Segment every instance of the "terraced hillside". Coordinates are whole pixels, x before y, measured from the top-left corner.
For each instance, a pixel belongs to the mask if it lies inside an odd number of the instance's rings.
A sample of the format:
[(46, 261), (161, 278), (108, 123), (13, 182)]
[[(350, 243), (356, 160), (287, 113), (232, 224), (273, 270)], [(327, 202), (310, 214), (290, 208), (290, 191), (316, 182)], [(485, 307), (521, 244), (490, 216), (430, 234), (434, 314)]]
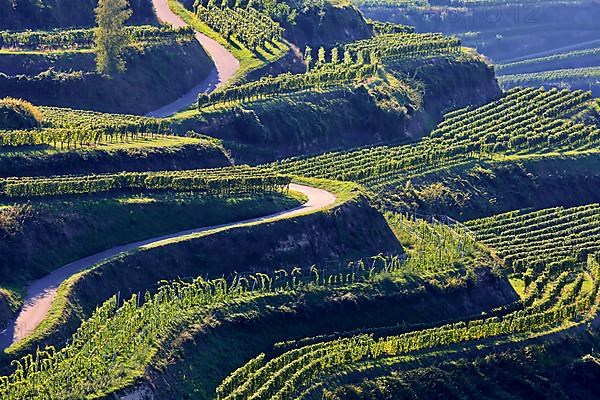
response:
[[(110, 172), (192, 168), (209, 168), (229, 166), (232, 162), (219, 140), (193, 133), (185, 136), (175, 136), (171, 125), (162, 120), (127, 114), (111, 114), (62, 108), (44, 107), (36, 107), (26, 103), (27, 107), (32, 115), (38, 115), (34, 126), (18, 123), (18, 117), (11, 124), (6, 124), (0, 132), (0, 175), (5, 177), (16, 176), (30, 176), (100, 172)], [(0, 102), (10, 104), (13, 100)]]
[(523, 211), (516, 211), (487, 218), (468, 222), (469, 228), (473, 229), (478, 239), (490, 247), (495, 249), (502, 258), (516, 269), (522, 269), (528, 267), (537, 268), (541, 265), (566, 261), (575, 263), (584, 261), (589, 254), (593, 254), (598, 250), (597, 235), (597, 225), (599, 209), (597, 203), (584, 206), (569, 208), (560, 207), (531, 212)]
[[(238, 143), (242, 148), (232, 147), (234, 157), (251, 163), (309, 151), (321, 151), (325, 148), (370, 145), (376, 142), (397, 142), (426, 134), (439, 120), (444, 110), (474, 103), (479, 104), (487, 102), (500, 93), (489, 66), (477, 55), (461, 50), (460, 41), (455, 38), (436, 34), (419, 34), (401, 31), (392, 33), (376, 32), (373, 37), (331, 47), (305, 48), (302, 72), (284, 73), (230, 86), (199, 97), (198, 110), (184, 112), (174, 117), (175, 121), (185, 127)], [(441, 73), (446, 77), (444, 85), (434, 77)], [(369, 118), (355, 118), (366, 114)]]
[(278, 172), (298, 175), (322, 177), (359, 182), (376, 191), (400, 188), (412, 178), (434, 173), (438, 170), (485, 159), (504, 159), (508, 157), (518, 158), (533, 154), (594, 149), (600, 133), (596, 125), (576, 123), (570, 118), (584, 107), (591, 97), (590, 92), (520, 88), (507, 92), (502, 98), (477, 108), (460, 109), (446, 114), (444, 119), (430, 135), (414, 143), (392, 147), (388, 146), (368, 148), (346, 152), (334, 152), (311, 158), (288, 159), (275, 163), (269, 166)]
[[(121, 113), (147, 113), (168, 102), (173, 101), (205, 79), (212, 70), (212, 62), (196, 40), (192, 30), (188, 28), (175, 30), (160, 26), (128, 26), (124, 33), (127, 44), (124, 55), (126, 71), (110, 78), (97, 72), (93, 29), (71, 29), (56, 31), (0, 31), (0, 89), (4, 96), (20, 97), (40, 105), (71, 107)], [(157, 85), (168, 83), (163, 90), (156, 90)]]
[[(360, 0), (355, 3), (326, 1), (102, 0), (72, 4), (68, 0), (0, 2), (0, 42), (0, 93), (0, 134), (0, 399), (239, 399), (589, 399), (597, 397), (599, 386), (600, 226), (600, 104), (589, 81), (594, 79), (597, 1), (539, 1), (532, 6), (549, 18), (538, 25), (505, 18), (507, 10), (528, 10), (522, 1), (469, 1), (435, 4), (425, 1)], [(493, 30), (475, 16), (492, 8), (504, 14)], [(478, 50), (501, 62), (496, 68)]]
[(405, 0), (355, 0), (355, 4), (369, 17), (378, 20), (416, 26), (418, 32), (440, 32), (457, 35), (468, 46), (475, 48), (494, 62), (502, 85), (506, 89), (516, 86), (538, 86), (590, 90), (598, 97), (599, 91), (597, 74), (593, 68), (598, 66), (597, 50), (600, 43), (596, 21), (600, 9), (596, 1), (575, 1), (571, 2), (549, 1), (539, 1), (528, 3), (517, 1), (454, 1), (446, 3)]

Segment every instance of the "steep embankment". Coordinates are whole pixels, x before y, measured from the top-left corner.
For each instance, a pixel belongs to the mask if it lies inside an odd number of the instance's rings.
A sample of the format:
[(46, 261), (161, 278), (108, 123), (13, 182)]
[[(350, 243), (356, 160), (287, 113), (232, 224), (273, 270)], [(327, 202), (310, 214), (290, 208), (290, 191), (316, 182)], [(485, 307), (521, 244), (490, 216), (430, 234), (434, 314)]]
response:
[[(30, 280), (42, 279), (28, 288), (28, 302), (38, 294), (34, 287), (48, 288), (47, 274), (55, 274), (56, 279), (64, 279), (60, 272), (55, 272), (60, 266), (99, 252), (101, 256), (107, 254), (102, 251), (121, 244), (197, 227), (228, 223), (278, 212), (296, 207), (303, 198), (278, 194), (259, 196), (240, 195), (228, 198), (203, 197), (196, 194), (180, 193), (156, 193), (134, 194), (123, 193), (115, 195), (105, 194), (36, 201), (0, 207), (0, 251), (3, 256), (0, 260), (0, 287), (23, 288)], [(0, 288), (0, 327), (4, 327), (21, 305), (21, 301), (15, 297), (15, 293)]]
[(322, 290), (309, 296), (290, 297), (276, 302), (270, 301), (265, 304), (259, 302), (243, 315), (225, 312), (213, 314), (211, 319), (203, 321), (189, 333), (184, 334), (157, 357), (146, 373), (146, 382), (137, 386), (137, 392), (153, 393), (156, 398), (181, 398), (212, 399), (217, 385), (235, 369), (262, 352), (269, 354), (274, 353), (274, 344), (318, 336), (323, 340), (330, 334), (370, 328), (391, 327), (380, 332), (374, 329), (375, 335), (386, 335), (416, 329), (413, 324), (426, 324), (449, 319), (467, 318), (492, 308), (512, 302), (516, 299), (514, 292), (506, 280), (493, 275), (485, 270), (480, 270), (480, 275), (464, 285), (447, 289), (439, 289), (422, 282), (411, 285), (395, 285), (391, 281), (372, 284), (371, 288), (363, 291), (341, 292)]
[[(50, 67), (34, 75), (10, 75), (0, 72), (0, 92), (8, 96), (23, 98), (39, 105), (59, 106), (110, 112), (142, 114), (158, 108), (173, 101), (205, 79), (212, 69), (212, 62), (197, 41), (191, 40), (183, 43), (174, 43), (148, 47), (142, 50), (131, 48), (126, 53), (127, 72), (108, 78), (95, 72), (94, 52), (88, 52), (74, 56), (68, 53), (58, 53), (33, 57), (26, 53), (21, 56), (43, 65), (28, 67), (30, 71), (37, 72), (50, 64)], [(66, 66), (70, 69), (59, 70), (54, 67)], [(68, 58), (63, 62), (52, 58)], [(18, 55), (8, 55), (13, 61)]]
[(428, 214), (434, 213), (447, 215), (463, 220), (484, 217), (516, 209), (532, 207), (540, 209), (558, 206), (577, 206), (600, 201), (600, 176), (598, 168), (600, 157), (594, 154), (579, 156), (566, 156), (544, 157), (502, 162), (481, 162), (413, 179), (410, 185), (388, 196), (389, 207), (395, 208), (400, 207)]
[(414, 117), (407, 120), (406, 133), (412, 137), (419, 137), (433, 130), (442, 119), (443, 114), (449, 110), (457, 109), (468, 106), (478, 106), (487, 103), (501, 95), (501, 90), (496, 79), (493, 67), (478, 54), (468, 49), (464, 53), (454, 57), (428, 58), (406, 61), (395, 68), (394, 72), (404, 77), (408, 76), (423, 85), (422, 98), (422, 109), (418, 111)]
[[(278, 193), (252, 196), (242, 194), (226, 198), (202, 196), (194, 193), (124, 193), (103, 194), (40, 200), (0, 207), (0, 251), (4, 255), (0, 260), (0, 285), (19, 286), (33, 279), (37, 279), (68, 263), (127, 242), (132, 242), (201, 226), (212, 226), (267, 215), (292, 208), (300, 204), (298, 199)], [(16, 272), (15, 265), (20, 265)]]
[(0, 154), (0, 177), (17, 176), (35, 176), (69, 174), (107, 173), (126, 171), (148, 171), (223, 167), (232, 165), (228, 154), (222, 146), (208, 143), (202, 144), (186, 144), (171, 146), (135, 146), (111, 149), (94, 148), (92, 147), (68, 151), (38, 150)]
[[(25, 338), (44, 320), (56, 296), (58, 287), (66, 280), (81, 271), (95, 266), (99, 263), (110, 263), (111, 257), (118, 255), (126, 255), (128, 251), (136, 253), (148, 246), (154, 246), (183, 240), (187, 237), (195, 235), (208, 234), (219, 231), (226, 231), (230, 229), (268, 221), (273, 221), (284, 218), (289, 218), (299, 214), (317, 211), (327, 207), (335, 202), (335, 197), (324, 190), (292, 184), (290, 188), (307, 196), (308, 202), (298, 207), (277, 213), (236, 222), (230, 222), (219, 225), (192, 229), (143, 240), (118, 246), (70, 263), (54, 270), (48, 275), (29, 284), (23, 307), (16, 319), (10, 323), (0, 336), (0, 345), (4, 348)], [(114, 293), (113, 286), (115, 282), (105, 282), (106, 289)], [(228, 221), (236, 215), (230, 215), (222, 218), (219, 222)], [(148, 234), (139, 232), (132, 232), (132, 237)], [(152, 283), (147, 285), (148, 290), (162, 277)], [(250, 212), (246, 216), (251, 215), (254, 210), (244, 210)], [(259, 209), (261, 211), (268, 210), (268, 208)], [(93, 311), (94, 304), (88, 312)], [(161, 271), (155, 271), (159, 276)], [(101, 299), (96, 304), (105, 300)]]
[[(76, 275), (61, 285), (57, 302), (50, 310), (50, 320), (46, 320), (30, 338), (20, 344), (18, 351), (27, 349), (42, 338), (44, 343), (62, 343), (79, 323), (81, 318), (87, 316), (101, 302), (119, 291), (123, 297), (130, 293), (154, 289), (159, 280), (202, 275), (217, 276), (235, 271), (275, 268), (282, 266), (301, 265), (328, 261), (335, 262), (358, 255), (374, 254), (384, 251), (400, 251), (400, 247), (382, 216), (369, 206), (365, 199), (360, 198), (349, 203), (344, 203), (328, 211), (314, 212), (331, 206), (335, 198), (317, 189), (306, 188), (310, 201), (305, 207), (271, 217), (215, 228), (206, 228), (178, 234), (149, 245), (154, 240), (135, 244), (127, 249), (119, 248), (113, 255), (125, 250), (131, 250), (100, 263), (91, 271)], [(84, 262), (81, 270), (107, 257), (103, 255)], [(310, 214), (293, 217), (306, 212)]]
[(442, 113), (450, 109), (475, 104), (483, 104), (498, 96), (500, 92), (492, 67), (485, 63), (479, 56), (464, 53), (456, 56), (429, 58), (408, 62), (389, 68), (393, 76), (384, 77), (370, 85), (321, 93), (298, 94), (261, 102), (245, 104), (222, 110), (205, 110), (199, 115), (174, 121), (181, 130), (193, 129), (224, 140), (226, 147), (231, 149), (233, 157), (240, 162), (259, 163), (292, 156), (381, 143), (397, 142), (425, 135), (441, 120)]

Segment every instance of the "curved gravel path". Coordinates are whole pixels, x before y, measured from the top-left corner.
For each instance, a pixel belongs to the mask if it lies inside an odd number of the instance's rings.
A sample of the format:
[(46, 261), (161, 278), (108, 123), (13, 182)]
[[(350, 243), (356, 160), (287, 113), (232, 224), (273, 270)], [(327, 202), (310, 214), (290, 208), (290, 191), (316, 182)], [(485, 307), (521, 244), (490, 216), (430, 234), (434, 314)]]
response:
[(159, 245), (164, 242), (176, 239), (182, 240), (191, 235), (211, 231), (212, 233), (257, 223), (264, 223), (323, 209), (333, 204), (337, 198), (332, 194), (324, 190), (297, 184), (290, 184), (290, 190), (300, 192), (308, 198), (307, 202), (296, 208), (265, 216), (221, 225), (198, 228), (152, 238), (115, 247), (99, 253), (77, 260), (55, 270), (46, 276), (29, 284), (23, 306), (16, 320), (11, 321), (7, 328), (0, 332), (0, 349), (4, 349), (29, 335), (42, 321), (46, 316), (56, 295), (57, 290), (61, 283), (74, 274), (91, 267), (103, 260), (110, 258), (120, 253), (151, 246)]
[[(239, 62), (226, 48), (216, 41), (197, 31), (195, 36), (205, 50), (214, 62), (215, 67), (205, 79), (187, 93), (175, 101), (157, 110), (151, 112), (146, 115), (159, 118), (170, 116), (196, 102), (198, 94), (212, 91), (228, 80), (238, 71), (240, 66)], [(167, 23), (176, 28), (188, 26), (185, 22), (169, 8), (167, 0), (152, 0), (158, 19), (164, 23)]]

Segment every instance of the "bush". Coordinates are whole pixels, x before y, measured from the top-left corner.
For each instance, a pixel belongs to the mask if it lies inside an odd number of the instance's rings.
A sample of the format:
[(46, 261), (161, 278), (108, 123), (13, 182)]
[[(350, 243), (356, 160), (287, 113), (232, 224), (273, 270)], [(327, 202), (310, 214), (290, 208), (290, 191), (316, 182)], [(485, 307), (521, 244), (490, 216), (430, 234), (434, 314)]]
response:
[(40, 111), (30, 103), (23, 100), (8, 97), (0, 100), (0, 130), (29, 129), (37, 128), (41, 127), (43, 117)]

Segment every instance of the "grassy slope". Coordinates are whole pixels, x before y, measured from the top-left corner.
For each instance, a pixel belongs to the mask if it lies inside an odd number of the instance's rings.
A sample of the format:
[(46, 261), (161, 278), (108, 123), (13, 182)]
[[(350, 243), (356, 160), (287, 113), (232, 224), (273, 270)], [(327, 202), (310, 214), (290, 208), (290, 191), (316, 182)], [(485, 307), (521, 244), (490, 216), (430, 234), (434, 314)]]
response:
[(39, 201), (28, 201), (26, 206), (31, 208), (30, 217), (26, 217), (20, 226), (16, 228), (17, 233), (3, 237), (0, 245), (4, 245), (2, 266), (7, 270), (11, 269), (12, 261), (20, 263), (19, 274), (2, 273), (0, 282), (4, 284), (16, 284), (41, 276), (59, 266), (110, 247), (182, 230), (198, 227), (216, 225), (272, 213), (298, 205), (304, 198), (292, 192), (289, 196), (275, 194), (255, 197), (247, 196), (228, 198), (203, 197), (185, 193), (171, 194), (150, 193), (144, 194), (115, 196), (107, 195), (89, 196)]
[(86, 146), (75, 149), (63, 149), (46, 146), (8, 148), (0, 148), (0, 176), (22, 176), (111, 172), (153, 170), (202, 168), (211, 168), (227, 166), (231, 165), (231, 159), (219, 141), (175, 136), (159, 136), (152, 138), (142, 138), (131, 141), (110, 143), (93, 146)]
[[(419, 137), (430, 131), (441, 118), (442, 113), (446, 110), (468, 105), (485, 103), (499, 95), (500, 91), (491, 68), (479, 56), (465, 52), (458, 55), (428, 59), (407, 61), (379, 72), (377, 78), (358, 88), (348, 88), (332, 91), (307, 91), (241, 104), (223, 104), (203, 108), (201, 112), (180, 113), (176, 119), (179, 129), (191, 129), (220, 138), (231, 151), (233, 157), (241, 162), (253, 164), (267, 162), (286, 157), (370, 145), (374, 143), (396, 143), (407, 139), (407, 135), (413, 137)], [(418, 84), (405, 79), (406, 75), (416, 79)]]
[[(95, 289), (91, 290), (85, 289), (87, 299), (77, 299), (74, 304), (73, 292), (89, 284), (92, 280), (124, 271), (122, 266), (132, 262), (136, 265), (152, 265), (153, 274), (139, 274), (138, 268), (134, 268), (133, 273), (123, 279), (111, 277), (114, 282), (115, 278), (129, 287), (146, 284), (143, 279), (156, 284), (156, 278), (150, 275), (163, 274), (159, 279), (164, 279), (164, 275), (176, 272), (178, 276), (186, 276), (190, 274), (189, 269), (195, 267), (218, 269), (220, 265), (213, 265), (212, 260), (204, 260), (222, 253), (223, 249), (215, 241), (221, 244), (227, 241), (230, 235), (234, 235), (234, 243), (230, 243), (232, 254), (228, 261), (228, 267), (240, 268), (243, 257), (253, 256), (264, 243), (256, 238), (266, 234), (263, 230), (270, 232), (277, 227), (278, 221), (253, 223), (232, 233), (226, 231), (211, 235), (211, 232), (186, 236), (184, 240), (172, 240), (142, 251), (134, 251), (108, 261), (102, 267), (102, 271), (91, 275), (88, 270), (72, 276), (61, 285), (47, 317), (30, 337), (7, 350), (13, 355), (27, 351), (33, 345), (50, 337), (56, 340), (56, 335), (61, 338), (63, 334), (58, 328), (74, 331), (82, 314), (81, 304), (89, 301), (88, 308), (93, 309), (97, 303), (95, 296), (103, 296), (105, 291), (110, 295), (115, 293), (114, 285), (109, 288), (91, 282)], [(361, 197), (362, 190), (355, 184), (341, 183), (315, 179), (307, 180), (301, 179), (299, 183), (308, 184), (327, 189), (336, 195), (337, 201), (326, 210), (312, 213), (310, 216), (284, 217), (277, 219), (283, 223), (282, 229), (287, 229), (288, 235), (306, 234), (305, 230), (316, 224), (323, 223), (327, 224), (326, 229), (331, 230), (330, 221), (337, 221), (340, 208), (352, 203), (356, 207), (362, 207), (356, 203)], [(286, 250), (280, 246), (285, 246), (285, 234), (281, 231), (276, 238), (264, 238), (273, 241), (284, 241), (280, 244), (270, 243), (274, 247), (264, 250), (277, 254)], [(169, 266), (175, 262), (184, 265), (177, 268)], [(199, 250), (205, 237), (206, 241), (204, 251)], [(372, 219), (373, 215), (367, 209), (365, 216)], [(351, 242), (357, 239), (353, 236), (344, 239)], [(314, 252), (315, 249), (299, 250), (308, 256), (304, 251)], [(306, 218), (313, 218), (306, 221), (304, 228), (301, 222)], [(323, 251), (331, 255), (331, 249), (323, 249)], [(320, 234), (317, 227), (311, 234)], [(379, 243), (376, 238), (371, 238), (374, 244)], [(337, 224), (348, 223), (347, 218)], [(369, 245), (365, 243), (360, 246)]]
[(212, 399), (217, 386), (224, 377), (261, 352), (276, 353), (275, 343), (372, 327), (395, 326), (397, 330), (403, 324), (417, 324), (467, 316), (483, 311), (484, 305), (503, 304), (511, 299), (489, 289), (501, 287), (500, 279), (487, 283), (488, 287), (468, 278), (457, 281), (440, 291), (417, 277), (408, 282), (400, 277), (382, 276), (379, 280), (363, 287), (347, 288), (339, 290), (320, 289), (307, 294), (256, 302), (240, 310), (225, 310), (191, 328), (174, 341), (171, 348), (163, 350), (154, 360), (148, 374), (157, 398), (181, 398)]
[[(22, 59), (10, 54), (0, 55), (14, 61), (14, 66), (7, 62), (3, 62), (11, 68), (21, 63), (23, 72), (36, 71), (27, 76), (13, 75), (0, 75), (0, 90), (11, 97), (22, 97), (36, 104), (91, 109), (100, 111), (144, 114), (157, 109), (177, 99), (204, 80), (212, 70), (212, 63), (207, 54), (196, 40), (186, 42), (139, 48), (132, 47), (127, 50), (125, 57), (127, 68), (125, 72), (109, 78), (96, 73), (93, 53), (57, 53), (35, 57), (31, 54), (23, 55)], [(34, 65), (27, 64), (29, 58)], [(155, 90), (158, 86), (163, 90)]]
[[(262, 197), (210, 198), (197, 197), (190, 194), (158, 194), (111, 196), (96, 196), (60, 199), (41, 202), (29, 202), (24, 207), (30, 207), (27, 217), (12, 222), (16, 227), (0, 226), (0, 248), (3, 255), (0, 265), (2, 280), (0, 284), (18, 292), (23, 293), (23, 285), (29, 280), (38, 278), (58, 267), (72, 261), (115, 246), (169, 233), (202, 226), (210, 226), (245, 219), (276, 212), (293, 207), (305, 199), (299, 194), (290, 191), (290, 196), (270, 195)], [(6, 317), (8, 313), (0, 313), (0, 317)], [(16, 274), (15, 265), (19, 266)]]
[(600, 165), (600, 155), (596, 151), (580, 152), (549, 153), (545, 154), (499, 156), (490, 160), (474, 161), (452, 168), (445, 168), (433, 173), (418, 177), (411, 181), (412, 187), (408, 190), (402, 187), (395, 190), (385, 199), (388, 207), (414, 210), (426, 214), (444, 214), (463, 220), (482, 217), (526, 207), (546, 208), (560, 205), (569, 206), (576, 206), (598, 201), (600, 197), (597, 183), (600, 178), (597, 172)]

